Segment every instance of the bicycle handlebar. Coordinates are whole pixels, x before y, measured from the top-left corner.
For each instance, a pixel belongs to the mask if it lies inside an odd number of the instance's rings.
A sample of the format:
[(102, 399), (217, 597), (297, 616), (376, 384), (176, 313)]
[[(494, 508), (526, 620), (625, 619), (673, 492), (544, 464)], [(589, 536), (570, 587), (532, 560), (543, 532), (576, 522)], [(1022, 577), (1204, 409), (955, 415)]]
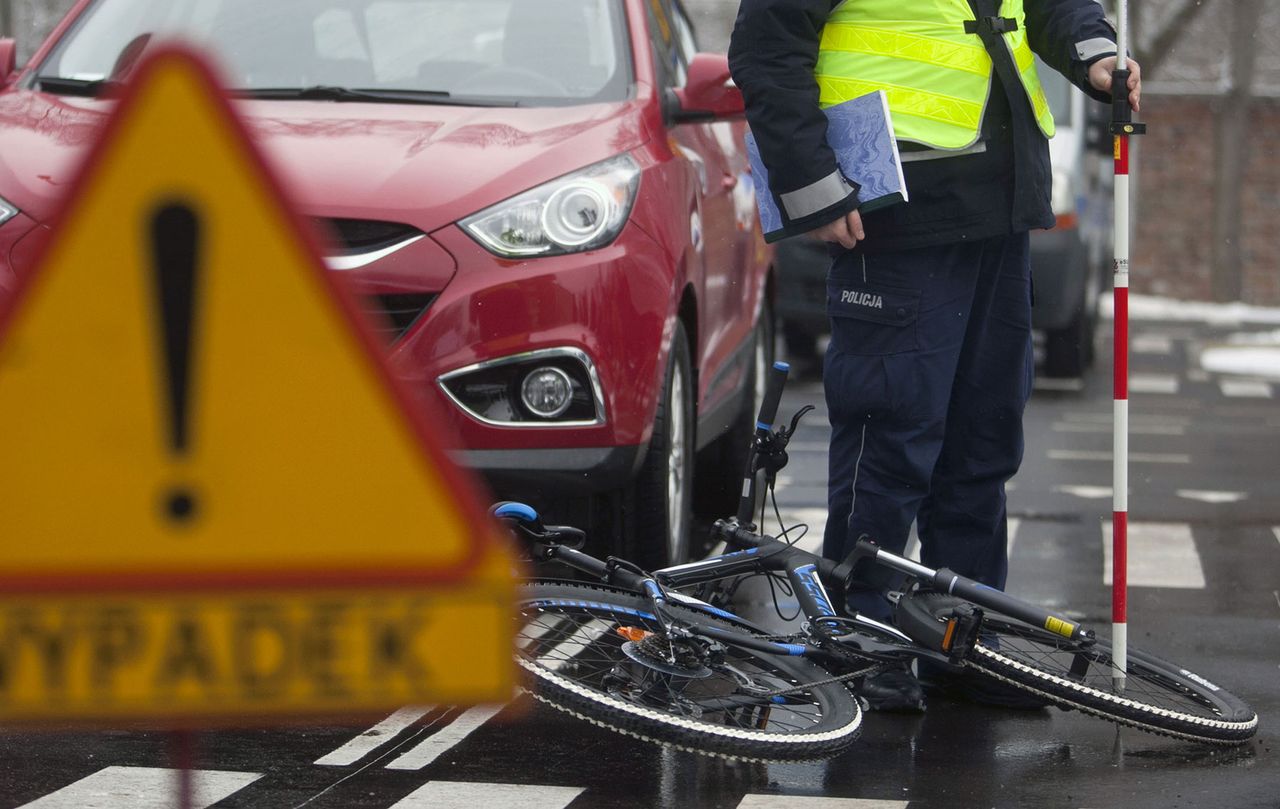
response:
[(778, 361), (774, 363), (767, 376), (765, 390), (756, 419), (756, 426), (752, 448), (748, 455), (741, 498), (737, 515), (739, 522), (746, 523), (750, 521), (754, 508), (756, 492), (755, 458), (756, 454), (755, 447), (769, 437), (781, 399), (790, 367), (788, 363)]
[(818, 574), (826, 584), (846, 588), (853, 572), (853, 556), (838, 563), (767, 535), (761, 535), (741, 526), (735, 522), (720, 520), (713, 525), (713, 534), (721, 538), (731, 547), (743, 550), (755, 548), (761, 550), (765, 555), (786, 554), (793, 559), (798, 558), (802, 563), (814, 565)]

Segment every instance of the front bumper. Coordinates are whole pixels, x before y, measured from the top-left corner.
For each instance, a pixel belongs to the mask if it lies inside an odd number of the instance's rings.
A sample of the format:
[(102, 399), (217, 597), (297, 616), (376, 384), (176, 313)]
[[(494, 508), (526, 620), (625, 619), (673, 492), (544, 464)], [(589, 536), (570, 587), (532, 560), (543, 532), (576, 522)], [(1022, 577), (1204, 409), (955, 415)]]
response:
[[(421, 398), (459, 462), (483, 475), (498, 493), (558, 496), (619, 488), (632, 478), (650, 438), (675, 310), (678, 280), (654, 240), (630, 224), (612, 245), (587, 253), (512, 262), (494, 257), (455, 226), (430, 234), (456, 261), (457, 270), (423, 316), (402, 334), (390, 353), (397, 374)], [(598, 377), (603, 414), (592, 422), (561, 425), (551, 422), (504, 424), (482, 419), (464, 409), (446, 391), (442, 379), (463, 369), (545, 349), (573, 349), (587, 356)]]

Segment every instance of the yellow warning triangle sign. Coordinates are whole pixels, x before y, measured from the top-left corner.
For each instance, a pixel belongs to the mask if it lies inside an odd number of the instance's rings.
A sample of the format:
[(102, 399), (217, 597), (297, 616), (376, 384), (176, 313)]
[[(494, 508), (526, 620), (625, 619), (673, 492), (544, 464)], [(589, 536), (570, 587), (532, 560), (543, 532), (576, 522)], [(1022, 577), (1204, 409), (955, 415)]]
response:
[(150, 59), (137, 76), (80, 175), (39, 267), (0, 308), (0, 534), (0, 581), (10, 592), (156, 586), (275, 584), (354, 585), (454, 580), (487, 555), (490, 526), (471, 483), (440, 450), (441, 428), (394, 383), (352, 300), (324, 269), (310, 240), (205, 67), (192, 55), (170, 49)]

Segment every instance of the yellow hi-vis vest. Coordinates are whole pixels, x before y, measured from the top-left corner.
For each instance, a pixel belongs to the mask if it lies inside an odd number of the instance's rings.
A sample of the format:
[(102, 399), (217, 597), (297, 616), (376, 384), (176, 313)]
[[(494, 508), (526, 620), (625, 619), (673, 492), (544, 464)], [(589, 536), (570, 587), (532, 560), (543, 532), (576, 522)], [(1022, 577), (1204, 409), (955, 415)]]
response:
[[(993, 73), (992, 59), (976, 33), (966, 33), (966, 22), (973, 26), (974, 12), (967, 0), (846, 0), (833, 11), (823, 30), (816, 70), (821, 106), (828, 107), (882, 88), (886, 93), (897, 138), (941, 149), (962, 149), (977, 142)], [(1016, 20), (1016, 29), (999, 34), (1012, 55), (1041, 132), (1048, 138), (1054, 134), (1053, 118), (1035, 68), (1034, 57), (1027, 41), (1023, 0), (1003, 0), (998, 14)]]

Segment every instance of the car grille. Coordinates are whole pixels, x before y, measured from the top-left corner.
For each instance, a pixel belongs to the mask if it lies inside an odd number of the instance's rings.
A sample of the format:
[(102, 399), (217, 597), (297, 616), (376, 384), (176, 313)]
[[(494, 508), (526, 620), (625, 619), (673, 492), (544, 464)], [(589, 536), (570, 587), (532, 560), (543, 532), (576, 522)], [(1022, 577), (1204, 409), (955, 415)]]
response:
[(403, 293), (399, 294), (380, 294), (364, 297), (365, 310), (375, 331), (391, 343), (400, 338), (424, 313), (437, 296), (437, 293)]
[(341, 219), (318, 219), (317, 223), (330, 237), (344, 254), (354, 254), (370, 252), (422, 235), (422, 231), (410, 225), (400, 223), (371, 220)]
[[(329, 218), (315, 220), (318, 227), (333, 243), (338, 252), (344, 255), (356, 255), (373, 252), (421, 235), (422, 231), (408, 224), (371, 220)], [(363, 307), (374, 330), (390, 343), (400, 338), (426, 310), (438, 293), (399, 293), (370, 295), (363, 298)]]

